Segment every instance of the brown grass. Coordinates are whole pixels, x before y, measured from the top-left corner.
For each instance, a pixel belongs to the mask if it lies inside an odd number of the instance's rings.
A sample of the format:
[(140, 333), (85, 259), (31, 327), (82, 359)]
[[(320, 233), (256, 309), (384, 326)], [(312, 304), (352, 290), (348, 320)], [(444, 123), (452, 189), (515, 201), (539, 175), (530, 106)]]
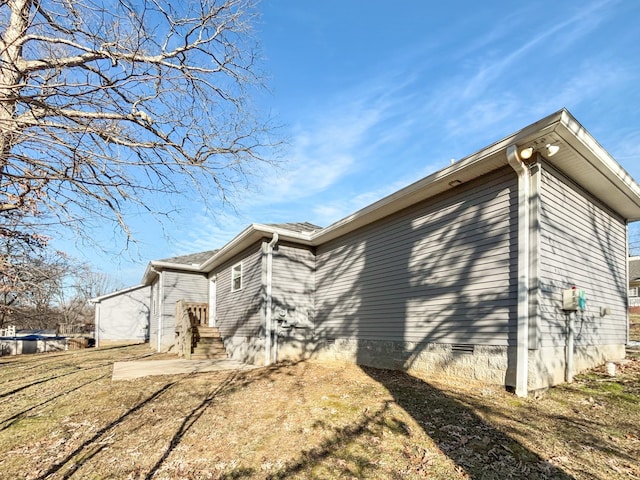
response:
[(129, 381), (111, 382), (112, 362), (144, 357), (153, 361), (146, 346), (0, 358), (0, 479), (106, 479), (375, 478), (384, 479), (543, 478), (588, 479), (640, 478), (640, 437), (640, 359), (632, 358), (618, 368), (618, 377), (609, 379), (601, 368), (579, 377), (574, 384), (553, 389), (540, 399), (519, 399), (499, 388), (469, 383), (465, 386), (418, 378), (407, 374), (347, 365), (322, 365), (309, 362), (241, 372), (221, 372), (176, 376), (157, 376)]

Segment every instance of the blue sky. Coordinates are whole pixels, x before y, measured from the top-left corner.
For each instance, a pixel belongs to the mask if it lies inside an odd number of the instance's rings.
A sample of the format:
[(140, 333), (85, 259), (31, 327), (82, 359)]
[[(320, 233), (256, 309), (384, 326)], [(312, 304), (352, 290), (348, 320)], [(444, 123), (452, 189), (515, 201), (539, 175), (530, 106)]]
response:
[(174, 200), (184, 211), (162, 225), (145, 215), (130, 218), (138, 242), (125, 253), (121, 237), (108, 229), (95, 233), (109, 253), (75, 245), (67, 239), (57, 242), (57, 247), (109, 274), (122, 286), (139, 283), (147, 261), (220, 247), (251, 223), (306, 221), (325, 226), (473, 152), (565, 106), (635, 180), (640, 181), (640, 2), (635, 0), (585, 1), (462, 1), (432, 2), (417, 0), (394, 2), (376, 0), (262, 0), (256, 34), (264, 55), (263, 65), (270, 92), (255, 99), (257, 108), (272, 115), (288, 141), (281, 168), (263, 171), (252, 180), (251, 189), (237, 195), (235, 211), (228, 208), (206, 213), (196, 200)]

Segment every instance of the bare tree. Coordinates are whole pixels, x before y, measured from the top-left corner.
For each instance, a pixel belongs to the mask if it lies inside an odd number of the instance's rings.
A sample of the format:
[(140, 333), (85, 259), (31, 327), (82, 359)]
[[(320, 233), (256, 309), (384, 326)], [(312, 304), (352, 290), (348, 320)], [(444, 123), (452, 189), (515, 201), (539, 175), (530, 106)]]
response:
[(29, 243), (15, 236), (4, 236), (0, 235), (0, 259), (3, 263), (0, 267), (0, 328), (10, 324), (23, 328), (56, 328), (58, 324), (85, 325), (93, 324), (94, 316), (94, 306), (90, 303), (91, 298), (103, 295), (120, 288), (111, 277), (103, 273), (93, 271), (89, 265), (77, 261), (59, 252), (50, 251), (40, 243)]
[(70, 325), (93, 325), (94, 321), (94, 305), (89, 301), (93, 298), (98, 297), (117, 290), (123, 286), (117, 286), (112, 277), (104, 273), (95, 271), (87, 264), (75, 265), (66, 276), (64, 288), (60, 288), (57, 293), (57, 303), (60, 310), (63, 322)]
[(25, 243), (21, 238), (0, 236), (0, 258), (2, 262), (2, 267), (0, 271), (0, 327), (10, 324), (17, 325), (23, 328), (54, 328), (60, 319), (60, 312), (55, 300), (64, 286), (64, 279), (75, 270), (71, 261), (64, 255), (57, 252), (51, 252), (36, 244)]
[(253, 91), (262, 87), (251, 30), (255, 14), (254, 0), (73, 0), (4, 0), (0, 7), (0, 220), (11, 211), (51, 213), (70, 227), (87, 218), (104, 218), (118, 223), (129, 236), (125, 208), (134, 205), (157, 212), (159, 203), (169, 195), (199, 193), (198, 198), (226, 201), (234, 186), (245, 183), (248, 173), (267, 160), (273, 145), (268, 124), (254, 115), (250, 100)]

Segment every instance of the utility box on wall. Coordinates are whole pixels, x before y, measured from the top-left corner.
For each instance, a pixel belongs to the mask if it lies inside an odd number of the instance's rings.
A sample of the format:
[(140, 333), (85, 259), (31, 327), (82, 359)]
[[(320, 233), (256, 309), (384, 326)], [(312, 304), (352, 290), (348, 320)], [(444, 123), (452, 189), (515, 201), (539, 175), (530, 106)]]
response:
[(562, 309), (566, 311), (571, 311), (584, 310), (586, 307), (586, 295), (585, 290), (574, 287), (563, 291), (563, 305)]

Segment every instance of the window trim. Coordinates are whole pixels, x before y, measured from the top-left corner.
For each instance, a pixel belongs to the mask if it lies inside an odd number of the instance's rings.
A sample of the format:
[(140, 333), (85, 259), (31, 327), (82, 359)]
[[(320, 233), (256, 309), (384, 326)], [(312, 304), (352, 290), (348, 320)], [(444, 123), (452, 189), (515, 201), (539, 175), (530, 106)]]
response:
[[(231, 292), (241, 291), (243, 287), (243, 262), (239, 262), (231, 267)], [(239, 280), (239, 286), (236, 288), (235, 286), (237, 277)], [(238, 272), (239, 270), (239, 276)]]

